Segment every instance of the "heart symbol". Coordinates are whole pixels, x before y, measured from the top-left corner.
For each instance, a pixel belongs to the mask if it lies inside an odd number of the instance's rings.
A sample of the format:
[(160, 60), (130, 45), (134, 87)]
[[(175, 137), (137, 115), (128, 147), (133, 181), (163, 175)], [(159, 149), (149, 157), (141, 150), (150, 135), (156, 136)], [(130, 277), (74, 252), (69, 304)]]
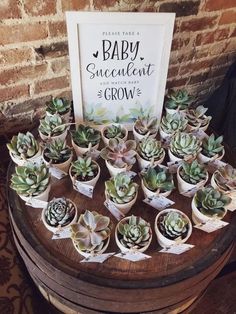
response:
[(95, 53), (93, 53), (93, 55), (96, 59), (98, 56), (98, 51)]
[(143, 60), (145, 59), (142, 57), (140, 57), (141, 62)]

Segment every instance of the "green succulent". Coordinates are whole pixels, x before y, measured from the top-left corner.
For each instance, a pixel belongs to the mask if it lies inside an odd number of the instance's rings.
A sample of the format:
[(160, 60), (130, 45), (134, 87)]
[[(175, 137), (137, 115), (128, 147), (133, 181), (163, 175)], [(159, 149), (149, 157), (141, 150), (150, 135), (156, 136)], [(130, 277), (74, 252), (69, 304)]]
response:
[(134, 199), (137, 193), (138, 187), (138, 185), (132, 181), (132, 179), (124, 172), (118, 174), (114, 177), (107, 181), (105, 181), (105, 186), (106, 192), (111, 200), (116, 203), (119, 204), (123, 204), (128, 203)]
[(71, 171), (72, 176), (77, 180), (77, 179), (80, 181), (88, 181), (95, 177), (97, 177), (96, 176), (98, 172), (98, 168), (97, 164), (93, 161), (91, 157), (87, 157), (81, 158), (83, 157), (78, 157), (78, 159), (76, 161), (72, 162)]
[(121, 125), (114, 125), (116, 124), (109, 126), (105, 129), (104, 133), (106, 138), (110, 139), (113, 138), (124, 138), (125, 134), (124, 129), (123, 131)]
[(161, 147), (161, 142), (149, 137), (145, 138), (142, 138), (144, 139), (140, 142), (139, 143), (137, 149), (138, 153), (140, 156), (142, 158), (149, 161), (154, 160), (158, 160), (162, 158), (164, 153), (164, 148)]
[(188, 121), (183, 116), (178, 113), (172, 114), (168, 114), (167, 112), (166, 116), (163, 116), (162, 118), (160, 127), (162, 131), (163, 131), (166, 133), (171, 135), (176, 133), (177, 132), (181, 132), (185, 130), (187, 126)]
[(109, 237), (111, 233), (111, 227), (110, 218), (102, 215), (94, 211), (90, 211), (86, 210), (84, 214), (81, 214), (79, 218), (78, 223), (71, 225), (71, 237), (75, 245), (82, 251), (86, 253), (95, 254), (100, 252), (104, 246)]
[(202, 154), (210, 158), (216, 156), (214, 155), (219, 154), (223, 152), (223, 148), (224, 148), (222, 143), (223, 141), (223, 136), (220, 136), (216, 138), (214, 134), (211, 134), (208, 138), (204, 138), (202, 142)]
[(98, 144), (100, 141), (101, 136), (99, 131), (91, 127), (80, 124), (77, 129), (78, 130), (72, 131), (71, 130), (71, 135), (74, 142), (76, 144), (81, 147), (86, 148), (88, 148), (90, 144), (92, 147)]
[(45, 145), (44, 156), (50, 161), (54, 164), (61, 163), (65, 162), (66, 161), (71, 157), (72, 153), (72, 149), (68, 146), (67, 147), (66, 141), (60, 140), (62, 139), (57, 139), (57, 140), (50, 142)]
[(167, 100), (165, 103), (165, 107), (169, 109), (176, 109), (183, 110), (188, 108), (193, 101), (193, 97), (189, 95), (187, 91), (185, 90), (178, 90), (176, 91), (170, 91), (172, 92), (168, 95), (167, 96)]
[(76, 213), (76, 209), (74, 203), (64, 197), (61, 198), (54, 198), (49, 202), (47, 207), (45, 211), (45, 219), (48, 225), (54, 227), (63, 227), (69, 224), (73, 219)]
[(234, 169), (231, 165), (227, 164), (225, 166), (215, 171), (214, 176), (214, 178), (219, 188), (220, 188), (225, 191), (235, 191), (236, 189), (236, 169)]
[(60, 135), (61, 134), (65, 131), (67, 126), (66, 126), (59, 114), (55, 114), (51, 116), (45, 116), (44, 119), (42, 119), (40, 120), (39, 131), (44, 135), (49, 137), (54, 136)]
[(137, 132), (142, 135), (145, 135), (149, 133), (149, 135), (155, 134), (156, 133), (158, 129), (157, 124), (157, 118), (155, 117), (145, 116), (143, 117), (139, 117), (135, 122), (134, 127)]
[(120, 242), (125, 248), (137, 250), (147, 246), (149, 243), (151, 239), (152, 235), (150, 224), (140, 217), (138, 217), (133, 215), (129, 217), (128, 221), (118, 223), (118, 237)]
[(144, 185), (150, 190), (154, 192), (159, 191), (159, 192), (163, 192), (170, 191), (174, 189), (173, 177), (171, 173), (170, 174), (167, 168), (164, 168), (157, 165), (156, 167), (150, 167), (146, 170), (142, 172), (141, 173), (141, 177), (142, 175)]
[(46, 166), (45, 164), (37, 165), (38, 164), (28, 163), (24, 166), (17, 166), (15, 169), (15, 173), (12, 175), (11, 180), (11, 188), (15, 190), (18, 195), (20, 195), (28, 197), (33, 197), (38, 195), (45, 191), (49, 184), (50, 180), (49, 170)]
[(23, 159), (31, 158), (37, 154), (39, 150), (39, 145), (35, 138), (33, 134), (29, 132), (25, 133), (27, 134), (20, 133), (19, 132), (17, 136), (13, 136), (10, 143), (6, 144), (8, 149), (12, 154), (17, 156)]
[(206, 116), (205, 114), (208, 109), (201, 105), (195, 108), (189, 108), (186, 114), (186, 118), (187, 118), (189, 124), (193, 126), (197, 126), (202, 127), (208, 124), (211, 119), (211, 116)]
[(171, 240), (177, 241), (175, 240), (177, 240), (186, 238), (189, 228), (188, 221), (181, 213), (174, 211), (170, 211), (166, 213), (165, 213), (159, 217), (158, 221), (158, 225), (159, 229), (162, 234), (162, 235)]
[(184, 161), (180, 168), (180, 175), (182, 179), (188, 183), (192, 184), (196, 184), (206, 179), (207, 175), (207, 174), (206, 170), (204, 166), (205, 165), (199, 164), (197, 160), (195, 160), (189, 163), (185, 162)]
[(196, 156), (201, 149), (200, 145), (202, 145), (200, 141), (197, 137), (192, 134), (188, 133), (181, 133), (179, 132), (175, 134), (170, 143), (170, 149), (173, 154), (177, 157), (183, 159), (187, 157), (188, 156)]
[(197, 191), (194, 198), (195, 200), (196, 207), (198, 208), (200, 212), (207, 216), (212, 217), (216, 217), (221, 218), (224, 216), (225, 212), (225, 206), (229, 204), (231, 202), (231, 198), (225, 195), (219, 191), (210, 186), (205, 188), (204, 188)]
[(46, 103), (46, 111), (51, 114), (58, 114), (62, 115), (70, 111), (71, 107), (71, 102), (64, 98), (54, 98), (52, 97), (51, 101), (47, 102)]

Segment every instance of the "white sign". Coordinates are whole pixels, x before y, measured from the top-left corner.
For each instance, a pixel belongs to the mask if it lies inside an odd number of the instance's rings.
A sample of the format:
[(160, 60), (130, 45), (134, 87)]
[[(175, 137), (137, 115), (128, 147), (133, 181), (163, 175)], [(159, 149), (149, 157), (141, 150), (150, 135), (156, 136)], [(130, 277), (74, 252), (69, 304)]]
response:
[(187, 251), (188, 251), (194, 247), (194, 245), (184, 243), (182, 244), (178, 244), (168, 247), (164, 248), (158, 252), (162, 253), (167, 253), (179, 255)]
[(143, 201), (144, 202), (149, 205), (156, 209), (161, 210), (162, 210), (174, 204), (175, 202), (163, 196), (159, 195), (155, 195), (155, 196), (145, 198)]
[(219, 219), (214, 219), (216, 220), (208, 220), (206, 223), (200, 224), (195, 225), (194, 227), (203, 231), (209, 233), (213, 232), (222, 228), (229, 224), (228, 222), (223, 221)]
[(140, 261), (144, 260), (149, 259), (152, 257), (150, 256), (145, 254), (137, 251), (126, 251), (128, 252), (124, 252), (116, 254), (115, 256), (119, 258), (128, 260), (134, 262)]
[(80, 124), (84, 120), (90, 124), (101, 125), (112, 122), (125, 123), (128, 127), (138, 116), (150, 114), (156, 116), (160, 119), (162, 111), (172, 37), (175, 13), (139, 13), (95, 12), (67, 12), (66, 14), (69, 43), (69, 52), (71, 69), (73, 101), (76, 122)]
[(102, 263), (108, 259), (116, 253), (114, 252), (112, 253), (108, 253), (102, 254), (92, 255), (80, 261), (82, 263), (89, 262)]

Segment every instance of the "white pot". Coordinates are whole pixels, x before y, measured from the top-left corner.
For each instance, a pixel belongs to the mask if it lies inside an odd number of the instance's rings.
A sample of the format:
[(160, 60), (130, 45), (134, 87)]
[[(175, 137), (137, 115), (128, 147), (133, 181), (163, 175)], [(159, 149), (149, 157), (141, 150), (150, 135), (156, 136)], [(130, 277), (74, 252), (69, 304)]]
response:
[(173, 154), (169, 148), (168, 147), (168, 152), (169, 160), (172, 162), (177, 162), (183, 160), (182, 158), (177, 157)]
[(134, 251), (138, 252), (142, 252), (141, 253), (145, 252), (148, 248), (152, 240), (152, 230), (150, 229), (151, 230), (151, 234), (148, 244), (146, 246), (139, 249), (133, 250), (135, 249), (129, 249), (123, 246), (119, 240), (118, 235), (118, 228), (119, 224), (126, 221), (130, 219), (130, 216), (123, 218), (117, 225), (115, 229), (115, 240), (117, 245), (121, 251), (122, 252), (136, 252)]
[(78, 248), (73, 240), (72, 241), (73, 244), (75, 248), (78, 252), (78, 253), (86, 258), (88, 258), (88, 257), (101, 254), (105, 252), (109, 244), (110, 240), (110, 235), (105, 241), (105, 243), (102, 249), (98, 252), (96, 252), (96, 254), (91, 253), (87, 253), (83, 251), (82, 251)]
[(71, 222), (66, 225), (62, 227), (54, 227), (49, 225), (46, 220), (45, 215), (46, 208), (45, 207), (42, 211), (41, 217), (44, 225), (47, 229), (53, 233), (55, 233), (59, 231), (61, 231), (67, 228), (73, 224), (77, 222), (78, 215), (78, 211), (77, 207), (74, 202), (73, 203), (70, 199), (71, 204), (72, 202), (75, 208), (75, 213), (74, 217)]
[(14, 163), (18, 165), (19, 166), (23, 166), (27, 163), (29, 162), (33, 162), (37, 160), (41, 156), (42, 152), (41, 148), (39, 145), (39, 149), (38, 151), (34, 156), (30, 158), (24, 159), (21, 158), (16, 155), (14, 155), (10, 150), (9, 152), (10, 156)]
[(44, 163), (48, 166), (51, 165), (51, 166), (60, 170), (63, 172), (68, 173), (71, 162), (73, 157), (73, 153), (72, 152), (70, 158), (62, 163), (56, 164), (51, 163), (47, 161), (46, 160), (44, 156), (44, 150), (43, 152), (43, 159)]
[[(184, 243), (188, 240), (192, 233), (192, 224), (189, 218), (186, 214), (179, 210), (171, 208), (167, 209), (165, 209), (159, 212), (156, 217), (155, 219), (155, 223), (154, 228), (155, 226), (155, 231), (159, 245), (164, 248), (169, 247), (175, 244), (179, 244)], [(188, 222), (188, 231), (187, 235), (184, 239), (172, 240), (169, 239), (164, 236), (163, 235), (160, 231), (157, 224), (159, 217), (164, 214), (172, 211), (180, 213), (181, 215), (185, 217)]]
[(79, 183), (95, 187), (96, 184), (100, 176), (100, 167), (97, 162), (93, 160), (93, 164), (94, 162), (98, 167), (98, 171), (97, 175), (93, 179), (86, 181), (81, 181), (77, 180), (73, 177), (71, 172), (72, 166), (72, 164), (69, 169), (69, 173), (71, 180), (73, 184), (75, 183), (76, 185), (76, 182), (81, 182)]
[[(137, 155), (136, 155), (140, 170), (142, 170), (149, 167), (151, 163), (151, 161), (146, 160), (142, 158), (138, 153)], [(158, 160), (154, 160), (153, 166), (155, 167), (157, 165), (161, 164), (163, 161), (165, 156), (165, 152), (163, 149), (163, 152), (162, 157)]]
[[(76, 154), (77, 157), (81, 157), (82, 156), (88, 152), (90, 148), (88, 147), (85, 148), (83, 147), (78, 146), (73, 140), (72, 138), (72, 145), (76, 153)], [(93, 149), (98, 149), (99, 145), (99, 143), (97, 144), (96, 145), (91, 147)]]
[(221, 154), (221, 155), (216, 158), (212, 157), (208, 157), (203, 154), (200, 152), (197, 156), (198, 161), (201, 163), (210, 163), (208, 162), (218, 159), (216, 160), (221, 160), (223, 157), (225, 153), (225, 152), (224, 148)]
[[(71, 110), (70, 109), (67, 113), (63, 114), (57, 113), (63, 120), (65, 123), (69, 123), (70, 121)], [(46, 114), (47, 116), (51, 116), (54, 114), (49, 113), (46, 109)]]
[(49, 140), (54, 141), (59, 139), (63, 141), (65, 141), (67, 135), (68, 129), (66, 128), (63, 133), (60, 134), (55, 136), (47, 136), (43, 134), (39, 129), (39, 133), (40, 137), (43, 141), (47, 141)]
[(157, 130), (156, 132), (152, 134), (148, 134), (148, 133), (144, 135), (139, 134), (135, 129), (135, 123), (133, 126), (133, 135), (136, 142), (139, 142), (146, 137), (155, 138), (157, 134)]
[(19, 197), (27, 203), (28, 202), (32, 199), (35, 199), (47, 202), (48, 200), (49, 194), (51, 187), (51, 183), (49, 183), (49, 184), (46, 189), (47, 190), (45, 190), (40, 194), (36, 196), (32, 197), (28, 197), (23, 195), (19, 195)]
[(126, 166), (121, 168), (115, 167), (108, 162), (110, 161), (105, 160), (105, 163), (109, 171), (111, 177), (113, 177), (119, 173), (129, 171), (132, 167), (133, 165)]
[(135, 203), (137, 199), (138, 193), (138, 191), (136, 191), (136, 195), (135, 195), (134, 199), (133, 199), (129, 202), (124, 204), (120, 204), (116, 203), (110, 199), (108, 193), (105, 191), (106, 198), (109, 199), (110, 202), (121, 212), (125, 215), (127, 214)]
[[(104, 134), (106, 129), (110, 126), (115, 125), (120, 125), (116, 123), (115, 123), (108, 125), (104, 126), (101, 130), (101, 136), (103, 141), (106, 147), (107, 145), (108, 147), (109, 141), (109, 139), (107, 137), (106, 138)], [(125, 135), (124, 136), (122, 139), (124, 141), (126, 141), (128, 136), (128, 132), (127, 128), (126, 128), (122, 125), (121, 124), (121, 128)]]
[(145, 198), (152, 197), (158, 195), (165, 197), (167, 197), (171, 194), (172, 190), (170, 191), (168, 191), (157, 194), (157, 192), (152, 191), (146, 187), (143, 181), (143, 178), (141, 181), (141, 185)]
[(160, 126), (159, 131), (161, 140), (166, 140), (174, 135), (174, 133), (170, 134), (172, 133), (166, 133), (165, 130), (164, 132)]
[(206, 172), (206, 179), (205, 179), (201, 181), (196, 184), (191, 184), (183, 180), (181, 176), (180, 175), (180, 170), (182, 167), (183, 166), (179, 166), (177, 170), (177, 174), (178, 188), (180, 194), (184, 193), (192, 189), (197, 186), (198, 188), (199, 189), (203, 187), (206, 183), (207, 182), (209, 177), (208, 172)]
[(165, 107), (166, 114), (167, 113), (172, 115), (179, 112), (178, 108), (176, 109), (172, 109)]

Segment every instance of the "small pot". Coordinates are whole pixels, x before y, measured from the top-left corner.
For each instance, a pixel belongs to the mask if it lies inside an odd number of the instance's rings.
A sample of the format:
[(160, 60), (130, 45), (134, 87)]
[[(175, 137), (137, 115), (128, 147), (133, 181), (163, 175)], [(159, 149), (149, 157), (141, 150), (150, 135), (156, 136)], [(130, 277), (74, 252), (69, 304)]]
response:
[(164, 132), (160, 126), (159, 131), (160, 137), (162, 141), (165, 140), (166, 140), (174, 135), (174, 133), (166, 133), (165, 130)]
[(167, 197), (171, 194), (172, 190), (170, 191), (168, 191), (157, 194), (157, 192), (152, 191), (145, 186), (143, 179), (141, 181), (141, 185), (145, 198), (152, 197), (158, 195), (165, 197)]
[(169, 160), (172, 162), (177, 162), (183, 160), (183, 158), (176, 157), (171, 151), (168, 147), (168, 152)]
[(109, 244), (110, 240), (110, 235), (105, 241), (105, 243), (103, 247), (100, 251), (95, 253), (96, 254), (91, 253), (87, 253), (83, 251), (78, 248), (73, 240), (72, 241), (73, 244), (75, 248), (78, 252), (78, 253), (86, 258), (88, 258), (88, 257), (101, 254), (105, 252)]
[[(80, 157), (87, 153), (90, 149), (91, 148), (87, 147), (86, 148), (78, 146), (73, 140), (72, 138), (72, 145), (76, 153), (76, 156), (79, 157)], [(99, 143), (91, 147), (93, 149), (98, 149), (99, 145)]]
[(44, 135), (39, 129), (39, 133), (40, 137), (43, 141), (47, 141), (49, 140), (54, 141), (59, 139), (63, 141), (65, 141), (65, 140), (67, 136), (68, 129), (66, 128), (63, 133), (60, 134), (55, 136), (50, 136)]
[(19, 197), (27, 203), (28, 202), (32, 199), (35, 199), (47, 202), (48, 200), (49, 194), (51, 187), (51, 183), (49, 183), (49, 184), (45, 190), (40, 194), (36, 196), (32, 197), (21, 195), (19, 193)]
[[(142, 170), (149, 167), (151, 163), (151, 161), (143, 159), (138, 153), (137, 155), (136, 155), (140, 170)], [(165, 156), (165, 152), (163, 149), (163, 153), (161, 158), (157, 160), (154, 160), (153, 166), (155, 167), (157, 165), (161, 164), (163, 161)]]
[(47, 166), (50, 165), (53, 167), (58, 169), (62, 171), (63, 172), (68, 173), (71, 162), (73, 157), (73, 153), (71, 153), (71, 155), (69, 159), (61, 163), (58, 163), (54, 164), (47, 161), (44, 156), (44, 150), (43, 152), (43, 160), (44, 162)]
[(142, 252), (141, 253), (145, 252), (148, 248), (152, 240), (152, 230), (150, 229), (151, 230), (151, 234), (148, 244), (146, 246), (139, 249), (133, 250), (135, 249), (129, 249), (123, 246), (119, 240), (118, 233), (118, 227), (121, 222), (124, 222), (130, 219), (130, 216), (126, 217), (124, 217), (117, 225), (115, 229), (115, 240), (117, 245), (121, 251), (122, 252), (136, 252), (134, 251), (138, 252)]
[(73, 184), (77, 182), (81, 182), (79, 183), (95, 187), (96, 184), (100, 176), (100, 167), (97, 162), (93, 160), (94, 163), (97, 164), (98, 168), (98, 172), (96, 176), (92, 179), (87, 181), (81, 181), (77, 180), (73, 177), (71, 172), (72, 166), (72, 164), (69, 169), (69, 173), (71, 180)]
[(172, 109), (165, 107), (165, 110), (167, 114), (171, 114), (172, 115), (179, 112), (178, 108), (174, 109)]
[(121, 168), (116, 167), (112, 165), (111, 165), (109, 161), (105, 160), (105, 163), (109, 171), (111, 177), (112, 177), (118, 174), (119, 173), (123, 172), (127, 172), (127, 171), (131, 170), (131, 169), (133, 165), (126, 166)]
[[(188, 240), (192, 233), (192, 224), (189, 218), (186, 214), (179, 210), (171, 208), (167, 209), (165, 209), (159, 212), (156, 217), (155, 220), (155, 231), (159, 245), (164, 248), (169, 247), (176, 244), (180, 244), (184, 243)], [(157, 224), (159, 216), (172, 211), (177, 212), (184, 216), (188, 222), (188, 232), (185, 238), (183, 239), (177, 240), (177, 241), (166, 238), (160, 231)]]
[(217, 160), (221, 160), (223, 157), (225, 153), (225, 151), (223, 147), (223, 152), (222, 150), (220, 157), (219, 155), (216, 159), (213, 157), (208, 157), (203, 154), (200, 152), (197, 156), (198, 161), (201, 163), (209, 163), (210, 161)]
[(142, 139), (146, 137), (155, 138), (157, 134), (157, 130), (156, 132), (152, 134), (148, 134), (148, 133), (144, 135), (138, 133), (135, 129), (135, 123), (133, 126), (133, 135), (136, 142), (140, 142)]
[(42, 153), (41, 147), (39, 145), (39, 149), (38, 151), (33, 157), (25, 159), (20, 158), (19, 156), (15, 155), (11, 152), (9, 152), (10, 156), (14, 163), (18, 165), (19, 166), (23, 166), (27, 163), (29, 162), (33, 162), (40, 158), (40, 157)]
[[(109, 141), (109, 139), (104, 135), (106, 130), (109, 126), (115, 125), (119, 125), (115, 123), (112, 124), (104, 126), (101, 130), (101, 136), (103, 141), (106, 147), (107, 145), (108, 147)], [(121, 128), (124, 133), (124, 137), (121, 139), (124, 141), (126, 141), (128, 136), (128, 132), (127, 128), (125, 128), (122, 124)]]
[[(60, 116), (65, 123), (69, 123), (70, 121), (71, 110), (69, 110), (69, 111), (63, 114), (58, 113), (59, 116), (60, 114)], [(47, 116), (51, 116), (54, 114), (49, 113), (46, 109), (46, 114)]]
[(138, 191), (136, 191), (136, 195), (135, 196), (130, 202), (122, 204), (115, 203), (115, 202), (111, 200), (107, 192), (105, 190), (106, 199), (110, 199), (108, 200), (121, 212), (125, 215), (127, 214), (135, 203), (137, 199), (138, 193)]

